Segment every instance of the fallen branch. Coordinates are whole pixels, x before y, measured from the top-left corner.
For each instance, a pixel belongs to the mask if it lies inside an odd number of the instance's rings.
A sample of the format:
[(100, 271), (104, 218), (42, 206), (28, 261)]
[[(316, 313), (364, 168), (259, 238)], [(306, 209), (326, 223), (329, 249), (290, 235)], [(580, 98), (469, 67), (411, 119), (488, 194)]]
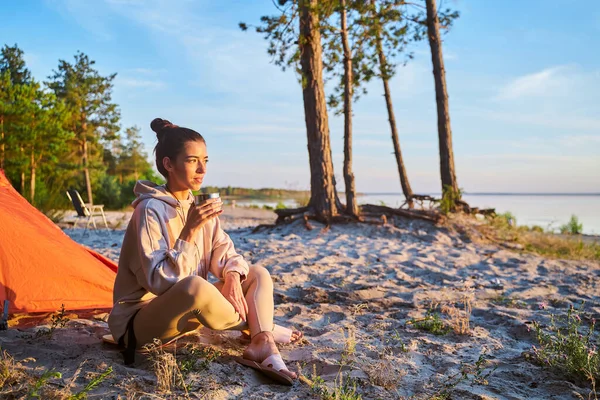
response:
[(438, 212), (425, 210), (411, 210), (399, 209), (383, 206), (367, 204), (367, 205), (360, 206), (361, 215), (364, 214), (378, 214), (380, 219), (382, 215), (394, 215), (414, 219), (419, 219), (429, 221), (434, 223), (439, 221), (443, 218)]

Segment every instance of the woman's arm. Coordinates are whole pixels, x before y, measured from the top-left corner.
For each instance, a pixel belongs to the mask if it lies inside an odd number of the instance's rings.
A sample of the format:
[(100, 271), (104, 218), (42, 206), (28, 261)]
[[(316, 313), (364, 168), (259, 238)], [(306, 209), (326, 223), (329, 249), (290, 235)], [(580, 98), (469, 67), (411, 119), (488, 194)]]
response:
[(211, 273), (219, 279), (224, 281), (226, 276), (230, 272), (237, 272), (240, 276), (240, 281), (243, 282), (247, 277), (249, 269), (248, 265), (244, 258), (235, 251), (234, 245), (230, 237), (222, 229), (219, 219), (215, 217), (215, 224), (213, 228), (212, 243), (212, 250), (210, 256), (210, 264), (209, 269)]
[(138, 250), (141, 260), (141, 267), (136, 273), (138, 282), (147, 290), (156, 295), (160, 295), (180, 280), (188, 276), (197, 269), (196, 248), (194, 244), (178, 238), (172, 248), (170, 248), (167, 227), (161, 221), (159, 213), (148, 205), (154, 200), (149, 200), (139, 211), (136, 222), (136, 226), (138, 234)]

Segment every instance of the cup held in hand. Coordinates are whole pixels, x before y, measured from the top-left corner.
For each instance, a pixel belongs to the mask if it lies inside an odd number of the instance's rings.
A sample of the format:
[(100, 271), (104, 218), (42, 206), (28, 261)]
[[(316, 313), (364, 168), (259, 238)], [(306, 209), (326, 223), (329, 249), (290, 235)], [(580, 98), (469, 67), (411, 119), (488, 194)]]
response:
[(218, 198), (220, 197), (219, 193), (201, 193), (195, 196), (195, 205), (199, 205), (203, 203), (205, 201), (212, 198)]

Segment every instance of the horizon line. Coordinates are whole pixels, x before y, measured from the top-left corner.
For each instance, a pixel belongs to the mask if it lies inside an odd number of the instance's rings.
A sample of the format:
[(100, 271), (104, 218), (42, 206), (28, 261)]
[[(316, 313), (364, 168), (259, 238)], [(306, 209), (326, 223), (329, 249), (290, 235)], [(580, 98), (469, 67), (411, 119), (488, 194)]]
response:
[[(463, 195), (489, 196), (493, 195), (502, 196), (511, 196), (509, 195), (518, 196), (600, 196), (600, 192), (463, 192)], [(401, 192), (359, 192), (356, 194), (365, 195), (405, 195)], [(425, 195), (441, 195), (441, 192), (430, 192)], [(344, 192), (338, 192), (341, 193), (346, 193)]]

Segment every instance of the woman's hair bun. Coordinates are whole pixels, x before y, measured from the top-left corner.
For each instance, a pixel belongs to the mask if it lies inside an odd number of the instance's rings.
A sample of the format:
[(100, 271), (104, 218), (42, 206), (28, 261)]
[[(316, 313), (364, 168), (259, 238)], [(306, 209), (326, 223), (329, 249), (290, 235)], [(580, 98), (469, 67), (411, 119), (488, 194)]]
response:
[(150, 125), (152, 130), (156, 133), (159, 140), (161, 140), (165, 133), (165, 129), (168, 128), (173, 128), (178, 127), (170, 122), (170, 121), (159, 118), (155, 118), (151, 123)]

